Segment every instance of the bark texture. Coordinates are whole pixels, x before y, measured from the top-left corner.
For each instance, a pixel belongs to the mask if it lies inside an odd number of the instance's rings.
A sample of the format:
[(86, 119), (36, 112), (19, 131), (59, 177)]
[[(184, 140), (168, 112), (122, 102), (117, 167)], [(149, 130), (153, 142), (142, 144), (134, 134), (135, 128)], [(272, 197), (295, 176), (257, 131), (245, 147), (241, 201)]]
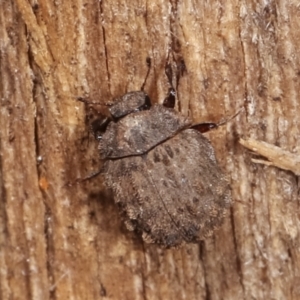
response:
[[(300, 153), (299, 139), (300, 133), (299, 115), (300, 67), (300, 12), (299, 1), (226, 0), (222, 1), (182, 0), (178, 1), (144, 0), (81, 1), (18, 0), (0, 2), (0, 277), (0, 299), (9, 299), (300, 299), (299, 180), (293, 173), (273, 167), (253, 163), (251, 153), (238, 143), (238, 137), (257, 139), (277, 146), (291, 152)], [(234, 203), (221, 229), (212, 237), (197, 245), (188, 245), (179, 249), (163, 250), (154, 245), (144, 244), (140, 238), (126, 230), (111, 196), (103, 187), (101, 177), (76, 185), (67, 184), (98, 170), (101, 166), (96, 143), (88, 135), (83, 104), (74, 99), (78, 96), (88, 96), (95, 101), (106, 103), (128, 91), (141, 89), (147, 70), (146, 57), (151, 57), (153, 65), (145, 89), (154, 102), (162, 102), (169, 87), (165, 71), (165, 63), (169, 60), (182, 76), (179, 81), (174, 78), (178, 100), (177, 108), (197, 122), (208, 121), (217, 122), (232, 115), (242, 107), (243, 111), (233, 120), (207, 135), (214, 145), (219, 162), (230, 178)]]

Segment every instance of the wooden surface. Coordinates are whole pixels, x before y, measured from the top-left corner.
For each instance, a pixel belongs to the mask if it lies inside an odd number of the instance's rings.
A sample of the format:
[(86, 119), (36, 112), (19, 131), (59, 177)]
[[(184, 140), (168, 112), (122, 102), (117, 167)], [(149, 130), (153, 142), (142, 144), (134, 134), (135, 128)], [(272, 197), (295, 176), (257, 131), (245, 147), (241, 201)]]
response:
[[(299, 180), (293, 173), (273, 167), (253, 163), (251, 153), (238, 143), (238, 137), (257, 139), (294, 153), (300, 153), (299, 98), (300, 9), (298, 1), (187, 1), (77, 1), (17, 0), (0, 2), (0, 218), (0, 299), (9, 299), (300, 299), (299, 204)], [(209, 121), (217, 122), (232, 115), (244, 106), (243, 112), (224, 126), (207, 134), (215, 148), (218, 159), (231, 181), (234, 203), (225, 219), (224, 226), (209, 239), (198, 245), (187, 245), (179, 249), (163, 250), (154, 245), (144, 244), (139, 237), (125, 230), (111, 195), (104, 188), (99, 177), (78, 185), (68, 186), (77, 178), (87, 176), (101, 167), (95, 141), (88, 137), (83, 104), (74, 99), (78, 96), (86, 96), (103, 104), (128, 91), (140, 89), (147, 70), (146, 57), (152, 57), (153, 66), (145, 88), (153, 102), (162, 102), (169, 87), (164, 68), (168, 57), (179, 70), (186, 69), (176, 85), (179, 107), (182, 113), (191, 115), (196, 122)]]

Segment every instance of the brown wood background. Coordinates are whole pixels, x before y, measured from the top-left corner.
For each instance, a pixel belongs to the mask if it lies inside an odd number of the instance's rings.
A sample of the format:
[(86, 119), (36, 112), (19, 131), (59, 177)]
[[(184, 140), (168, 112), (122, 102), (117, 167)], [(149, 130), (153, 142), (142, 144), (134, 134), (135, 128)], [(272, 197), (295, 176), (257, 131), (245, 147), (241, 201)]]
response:
[[(200, 0), (140, 1), (121, 0), (85, 1), (16, 0), (0, 2), (0, 218), (0, 299), (13, 299), (300, 299), (299, 204), (299, 180), (290, 172), (251, 163), (252, 154), (237, 143), (239, 137), (259, 139), (300, 154), (299, 98), (300, 78), (300, 1), (229, 0), (207, 1)], [(99, 177), (79, 185), (69, 187), (67, 183), (100, 169), (96, 142), (87, 140), (84, 105), (75, 100), (76, 96), (88, 96), (96, 101), (106, 102), (128, 91), (140, 89), (146, 73), (146, 57), (152, 57), (153, 67), (145, 89), (154, 101), (162, 101), (168, 89), (164, 68), (169, 53), (178, 62), (183, 58), (187, 69), (177, 86), (178, 98), (182, 112), (193, 116), (195, 122), (218, 121), (235, 113), (242, 106), (245, 110), (236, 118), (222, 127), (208, 134), (216, 150), (217, 157), (231, 180), (234, 203), (221, 229), (211, 238), (198, 245), (186, 245), (179, 249), (163, 250), (154, 245), (144, 244), (139, 237), (125, 230), (111, 196), (104, 189)]]

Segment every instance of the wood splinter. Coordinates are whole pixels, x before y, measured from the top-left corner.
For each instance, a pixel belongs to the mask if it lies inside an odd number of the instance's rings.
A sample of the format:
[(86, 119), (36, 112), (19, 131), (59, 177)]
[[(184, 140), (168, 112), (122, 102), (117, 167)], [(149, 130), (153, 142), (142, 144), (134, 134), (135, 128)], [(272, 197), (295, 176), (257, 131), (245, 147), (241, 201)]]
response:
[(266, 157), (269, 160), (253, 159), (252, 158), (252, 162), (257, 163), (263, 164), (269, 166), (273, 166), (277, 167), (281, 169), (288, 170), (292, 172), (298, 176), (300, 176), (300, 158), (299, 154), (294, 154), (288, 151), (280, 149), (281, 148), (265, 142), (252, 139), (243, 140), (245, 139), (240, 139), (239, 142), (245, 147), (262, 156)]

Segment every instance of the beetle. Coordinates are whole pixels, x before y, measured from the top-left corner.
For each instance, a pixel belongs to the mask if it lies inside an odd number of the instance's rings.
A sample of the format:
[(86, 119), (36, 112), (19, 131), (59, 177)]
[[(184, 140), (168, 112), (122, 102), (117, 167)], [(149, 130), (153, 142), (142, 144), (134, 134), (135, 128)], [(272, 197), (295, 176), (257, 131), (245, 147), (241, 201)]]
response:
[(193, 124), (192, 120), (174, 109), (175, 102), (174, 89), (170, 88), (168, 97), (160, 104), (152, 105), (149, 96), (142, 90), (129, 92), (114, 101), (109, 108), (110, 117), (95, 121), (92, 126), (93, 130), (99, 141), (100, 158), (104, 161), (104, 174), (106, 186), (113, 191), (114, 198), (125, 220), (126, 228), (141, 233), (143, 240), (148, 243), (154, 243), (168, 248), (178, 246), (185, 243), (197, 243), (209, 236), (221, 225), (225, 214), (231, 203), (231, 189), (226, 177), (217, 162), (213, 148), (209, 140), (201, 133), (218, 126), (212, 123)]

